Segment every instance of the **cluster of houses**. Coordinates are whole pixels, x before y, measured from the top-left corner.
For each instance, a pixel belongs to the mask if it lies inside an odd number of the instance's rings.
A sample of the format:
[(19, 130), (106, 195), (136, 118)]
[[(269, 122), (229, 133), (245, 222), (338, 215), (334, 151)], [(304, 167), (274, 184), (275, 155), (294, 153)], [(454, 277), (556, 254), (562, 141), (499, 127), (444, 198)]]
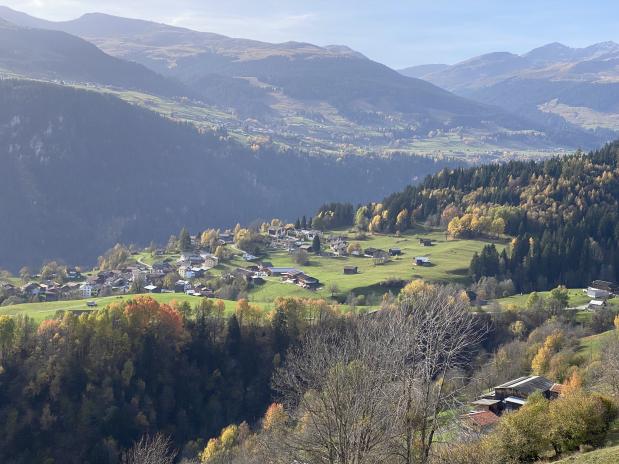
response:
[(0, 282), (0, 288), (5, 296), (10, 297), (17, 297), (29, 301), (35, 300), (42, 301), (57, 301), (61, 299), (79, 297), (81, 282), (84, 279), (81, 273), (73, 267), (67, 270), (66, 282), (61, 283), (57, 282), (57, 276), (52, 276), (48, 279), (40, 281), (30, 281), (21, 286), (15, 285), (9, 282)]
[(613, 282), (598, 280), (594, 280), (585, 291), (587, 296), (591, 299), (588, 305), (588, 309), (596, 310), (605, 307), (607, 304), (609, 299), (614, 297), (619, 291), (619, 286)]
[(503, 413), (517, 410), (527, 403), (529, 397), (535, 393), (539, 393), (547, 399), (552, 400), (558, 398), (563, 389), (563, 385), (553, 382), (543, 376), (523, 376), (495, 387), (488, 393), (482, 395), (476, 400), (472, 402), (473, 410), (462, 417), (465, 425), (477, 432), (484, 432), (491, 428), (498, 423)]

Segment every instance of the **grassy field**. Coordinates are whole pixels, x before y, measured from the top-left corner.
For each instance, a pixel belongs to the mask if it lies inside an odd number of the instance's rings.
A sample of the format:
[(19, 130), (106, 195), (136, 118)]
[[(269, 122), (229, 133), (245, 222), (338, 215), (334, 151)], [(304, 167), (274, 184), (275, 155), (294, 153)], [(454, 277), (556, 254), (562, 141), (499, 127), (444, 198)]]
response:
[[(390, 280), (409, 280), (417, 278), (438, 282), (467, 282), (467, 273), (471, 258), (475, 252), (479, 252), (489, 242), (473, 240), (446, 240), (444, 233), (436, 230), (425, 233), (406, 234), (400, 237), (383, 235), (373, 235), (359, 242), (363, 249), (370, 247), (386, 250), (397, 247), (403, 251), (403, 256), (393, 258), (391, 262), (383, 265), (375, 265), (371, 258), (353, 257), (318, 257), (311, 254), (309, 266), (300, 266), (294, 263), (293, 256), (284, 251), (272, 252), (265, 260), (276, 266), (297, 268), (309, 275), (319, 279), (324, 286), (316, 291), (309, 291), (290, 284), (282, 283), (280, 278), (269, 278), (267, 284), (250, 292), (250, 300), (258, 302), (270, 302), (279, 296), (290, 295), (306, 297), (331, 297), (328, 288), (331, 284), (337, 284), (339, 295), (346, 295), (352, 292), (358, 295), (369, 295), (374, 293), (380, 296), (388, 291), (381, 283)], [(428, 256), (432, 262), (431, 266), (413, 266), (413, 259), (417, 256)], [(358, 266), (359, 273), (355, 275), (344, 275), (343, 268), (347, 265)], [(435, 244), (431, 247), (422, 247), (418, 242), (419, 237), (432, 238)]]
[[(575, 307), (585, 305), (591, 300), (582, 289), (568, 289), (569, 299), (569, 307)], [(525, 308), (527, 300), (531, 294), (521, 294), (519, 295), (515, 295), (496, 300), (504, 307), (513, 305), (519, 308)], [(538, 292), (541, 297), (546, 298), (550, 296), (550, 291)]]
[(555, 464), (615, 464), (619, 463), (619, 446), (616, 446), (597, 450), (587, 453), (573, 455), (567, 458), (555, 462)]
[[(33, 318), (37, 322), (54, 317), (58, 311), (75, 310), (87, 310), (92, 309), (87, 306), (87, 301), (93, 301), (97, 302), (97, 308), (101, 308), (114, 302), (125, 301), (135, 297), (145, 295), (126, 295), (124, 296), (115, 296), (78, 300), (52, 302), (30, 303), (16, 305), (0, 308), (0, 315), (16, 315), (23, 314)], [(183, 294), (174, 293), (164, 294), (147, 294), (161, 303), (168, 304), (174, 302), (188, 302), (192, 305), (198, 304), (200, 298)], [(236, 305), (236, 301), (230, 301), (224, 300), (227, 313), (232, 313)], [(269, 305), (262, 304), (260, 305), (264, 310), (271, 309)]]

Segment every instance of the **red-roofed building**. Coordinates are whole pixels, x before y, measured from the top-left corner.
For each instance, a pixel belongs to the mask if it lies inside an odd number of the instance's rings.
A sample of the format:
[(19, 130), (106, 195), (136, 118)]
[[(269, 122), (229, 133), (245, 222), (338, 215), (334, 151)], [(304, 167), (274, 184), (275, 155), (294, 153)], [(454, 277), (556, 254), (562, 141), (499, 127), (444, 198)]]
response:
[(465, 426), (469, 427), (478, 432), (485, 432), (492, 428), (498, 423), (500, 419), (497, 415), (492, 412), (487, 410), (481, 411), (474, 411), (467, 414), (461, 416), (465, 425)]

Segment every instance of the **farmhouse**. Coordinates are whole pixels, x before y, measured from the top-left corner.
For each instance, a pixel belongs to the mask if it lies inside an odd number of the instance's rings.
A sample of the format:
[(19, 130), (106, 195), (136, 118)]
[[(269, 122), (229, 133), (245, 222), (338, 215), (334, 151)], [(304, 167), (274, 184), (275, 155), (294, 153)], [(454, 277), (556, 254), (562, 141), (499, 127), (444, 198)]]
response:
[(595, 310), (600, 309), (606, 306), (606, 302), (604, 300), (594, 299), (590, 301), (588, 305), (588, 309)]
[(161, 293), (161, 287), (151, 284), (149, 285), (144, 287), (144, 290), (148, 292), (149, 293)]
[(541, 376), (525, 376), (510, 381), (495, 387), (492, 393), (484, 395), (472, 404), (479, 409), (487, 410), (499, 415), (506, 411), (511, 411), (521, 408), (527, 401), (528, 397), (534, 393), (539, 392), (547, 399), (553, 399), (557, 398), (561, 390), (561, 386)]
[(493, 412), (488, 410), (483, 410), (479, 411), (473, 411), (467, 414), (462, 415), (464, 426), (476, 433), (485, 433), (492, 429), (500, 420), (499, 416)]
[(202, 258), (203, 262), (202, 267), (205, 269), (210, 269), (215, 267), (219, 265), (219, 257), (218, 259), (215, 255), (208, 253), (201, 253), (200, 257)]
[(307, 275), (305, 274), (301, 274), (296, 277), (298, 287), (299, 286), (308, 289), (313, 290), (317, 289), (320, 285), (320, 283), (318, 279)]
[(267, 266), (266, 271), (270, 276), (282, 276), (283, 274), (287, 274), (293, 272), (301, 273), (302, 272), (294, 268), (280, 267), (268, 267)]
[(431, 263), (431, 261), (429, 257), (415, 257), (414, 260), (414, 264), (417, 266), (429, 266)]
[(377, 255), (385, 253), (384, 251), (376, 248), (371, 247), (364, 249), (364, 256), (369, 258), (373, 258)]
[(428, 247), (433, 246), (433, 243), (431, 239), (423, 238), (419, 238), (419, 244), (424, 247)]
[(358, 272), (358, 267), (356, 266), (345, 266), (344, 269), (344, 274), (349, 275), (357, 274)]
[(603, 299), (608, 298), (611, 294), (608, 290), (589, 286), (586, 291), (587, 296), (593, 299)]

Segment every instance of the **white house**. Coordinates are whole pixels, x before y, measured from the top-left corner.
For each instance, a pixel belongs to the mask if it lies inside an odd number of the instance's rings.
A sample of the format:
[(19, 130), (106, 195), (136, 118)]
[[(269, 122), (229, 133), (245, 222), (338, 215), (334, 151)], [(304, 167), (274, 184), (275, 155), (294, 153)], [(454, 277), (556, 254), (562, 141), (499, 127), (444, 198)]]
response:
[(88, 298), (92, 297), (95, 292), (95, 287), (93, 284), (86, 282), (81, 285), (79, 289), (81, 292), (83, 298)]
[(606, 290), (593, 287), (589, 286), (591, 287), (588, 287), (586, 292), (587, 296), (593, 299), (604, 299), (609, 297), (610, 296), (610, 292)]

